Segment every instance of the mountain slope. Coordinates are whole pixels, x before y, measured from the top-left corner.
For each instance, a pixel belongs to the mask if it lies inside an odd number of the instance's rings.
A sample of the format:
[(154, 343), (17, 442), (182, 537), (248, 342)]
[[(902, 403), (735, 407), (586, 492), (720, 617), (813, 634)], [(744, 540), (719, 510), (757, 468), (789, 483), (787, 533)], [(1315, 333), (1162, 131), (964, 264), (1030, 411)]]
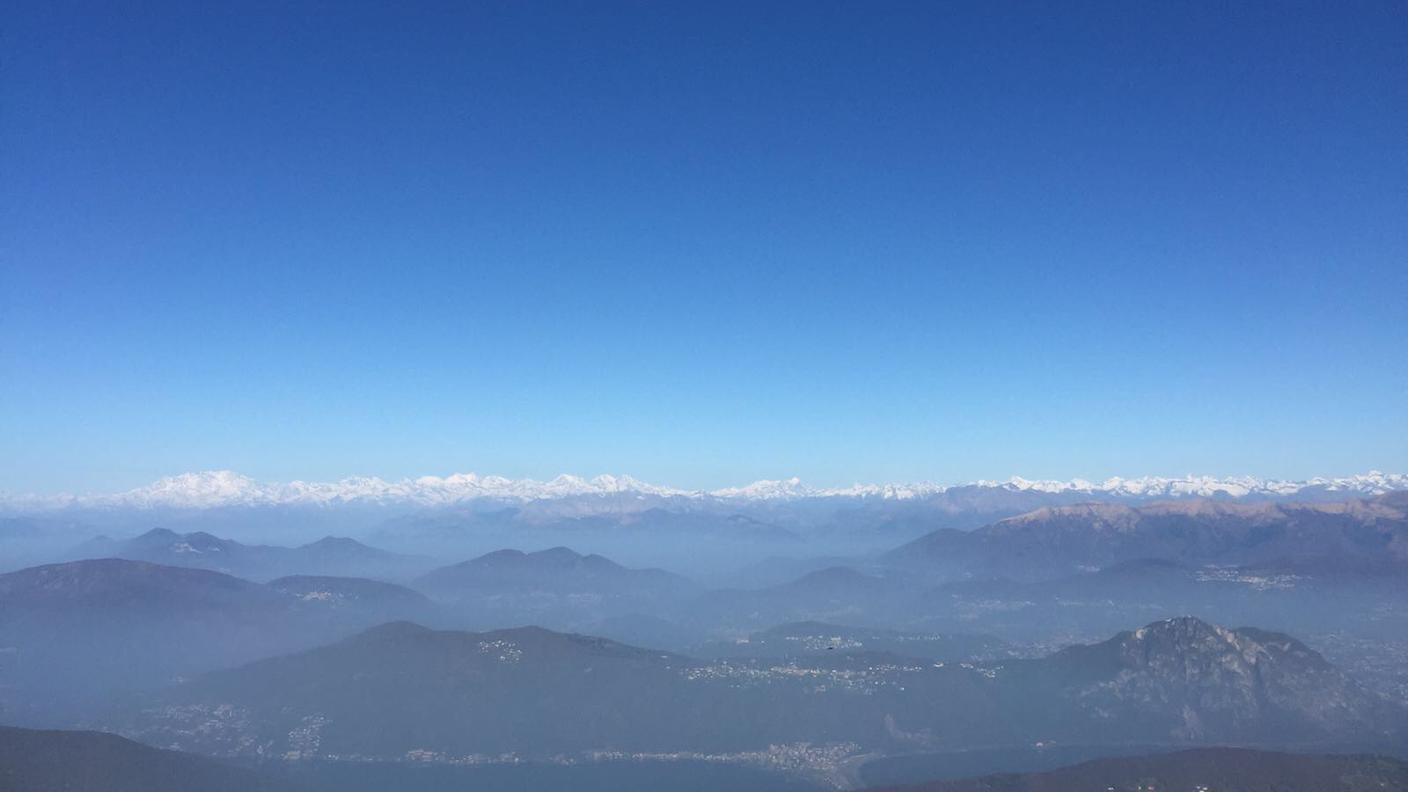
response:
[(295, 599), (300, 616), (323, 621), (325, 625), (343, 624), (363, 628), (369, 625), (395, 620), (437, 618), (437, 607), (422, 594), (404, 586), (361, 578), (299, 575), (280, 578), (269, 582), (266, 587)]
[(599, 555), (581, 555), (565, 547), (554, 548), (528, 553), (510, 549), (500, 550), (460, 563), (436, 569), (416, 579), (414, 585), (420, 590), (450, 598), (480, 591), (499, 591), (519, 589), (563, 589), (585, 584), (600, 590), (626, 590), (640, 588), (663, 591), (674, 589), (688, 590), (695, 588), (689, 581), (661, 570), (627, 568)]
[(1112, 720), (1121, 724), (1112, 737), (1138, 730), (1150, 735), (1188, 741), (1243, 741), (1254, 732), (1261, 740), (1311, 741), (1338, 734), (1373, 734), (1384, 724), (1401, 725), (1401, 715), (1355, 684), (1318, 654), (1290, 636), (1250, 628), (1228, 629), (1188, 617), (1160, 621), (1094, 645), (1070, 647), (1029, 665), (1043, 684), (1058, 682), (1071, 709), (1096, 724)]
[[(670, 728), (664, 715), (650, 710), (679, 702), (653, 695), (676, 684), (685, 661), (659, 652), (638, 649), (602, 639), (557, 633), (531, 627), (480, 633), (437, 631), (404, 622), (380, 626), (340, 643), (301, 654), (261, 661), (234, 671), (211, 674), (195, 684), (175, 690), (159, 719), (148, 718), (138, 734), (214, 753), (239, 753), (239, 746), (271, 742), (279, 750), (307, 750), (395, 758), (418, 748), (460, 754), (522, 751), (544, 754), (591, 745), (627, 744), (641, 726), (659, 734), (655, 746), (680, 745), (688, 728)], [(289, 741), (290, 733), (301, 729), (316, 735), (312, 741)], [(228, 719), (217, 716), (217, 702), (231, 702)], [(194, 722), (209, 724), (199, 734), (189, 728)]]
[(1288, 637), (1248, 630), (1228, 631), (1191, 618), (1157, 623), (1096, 645), (1072, 648), (1042, 659), (979, 664), (910, 660), (878, 652), (825, 652), (783, 660), (738, 658), (704, 661), (531, 627), (482, 633), (436, 631), (405, 623), (388, 624), (331, 646), (216, 673), (171, 690), (129, 715), (122, 730), (145, 741), (218, 754), (264, 753), (393, 759), (421, 749), (445, 760), (514, 752), (530, 757), (597, 751), (755, 750), (777, 743), (853, 743), (872, 750), (954, 750), (979, 746), (1029, 746), (1036, 741), (1130, 743), (1389, 741), (1403, 734), (1403, 713), (1361, 691), (1316, 655)]
[(429, 606), (429, 601), (423, 594), (406, 587), (386, 582), (350, 577), (299, 575), (280, 578), (269, 582), (267, 587), (294, 596), (303, 602), (325, 603), (331, 606), (342, 606), (354, 603), (391, 607), (399, 606), (414, 607)]
[(436, 569), (413, 581), (412, 586), (438, 600), (455, 604), (455, 610), (474, 622), (497, 625), (523, 623), (557, 626), (572, 626), (587, 621), (633, 612), (654, 613), (699, 591), (697, 584), (661, 569), (629, 569), (599, 555), (582, 555), (564, 547), (558, 547), (528, 554), (517, 550), (500, 550), (464, 562)]
[(212, 759), (174, 751), (151, 748), (115, 735), (96, 732), (40, 731), (0, 726), (0, 792), (196, 792), (284, 792), (295, 787), (262, 776), (250, 770), (229, 766)]
[(178, 678), (318, 645), (397, 615), (425, 615), (431, 604), (418, 594), (389, 584), (346, 578), (292, 578), (270, 587), (209, 570), (166, 566), (120, 559), (99, 559), (41, 566), (0, 575), (0, 714), (9, 722), (56, 726), (106, 705), (111, 697), (167, 684)]
[(33, 717), (59, 717), (73, 707), (88, 707), (117, 692), (163, 684), (181, 674), (200, 671), (306, 645), (305, 630), (290, 617), (290, 599), (257, 584), (208, 570), (176, 568), (116, 558), (40, 566), (0, 576), (0, 638), (10, 662), (0, 668), (0, 702), (10, 722), (30, 722)]
[(762, 629), (789, 622), (824, 622), (874, 624), (886, 624), (896, 614), (908, 612), (912, 591), (893, 579), (871, 575), (849, 566), (832, 566), (806, 573), (787, 582), (758, 589), (724, 589), (707, 592), (680, 610), (679, 618), (712, 630), (721, 626), (735, 631), (739, 628)]

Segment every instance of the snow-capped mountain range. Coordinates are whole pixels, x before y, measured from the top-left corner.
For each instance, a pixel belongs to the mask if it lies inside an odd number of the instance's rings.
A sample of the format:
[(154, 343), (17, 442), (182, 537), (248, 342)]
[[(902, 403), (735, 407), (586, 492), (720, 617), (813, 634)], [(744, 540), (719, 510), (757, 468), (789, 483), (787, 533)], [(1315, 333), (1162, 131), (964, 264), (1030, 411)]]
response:
[(826, 498), (912, 500), (965, 488), (1138, 499), (1198, 497), (1263, 498), (1291, 498), (1305, 493), (1371, 496), (1408, 488), (1408, 475), (1373, 471), (1353, 476), (1292, 481), (1244, 477), (1219, 478), (1210, 476), (1111, 478), (1098, 482), (1075, 479), (1067, 481), (1011, 479), (948, 485), (924, 482), (909, 484), (859, 484), (838, 488), (812, 488), (796, 478), (758, 481), (747, 485), (707, 491), (681, 489), (647, 483), (628, 476), (600, 475), (590, 479), (566, 474), (546, 481), (488, 476), (466, 473), (389, 481), (375, 477), (353, 477), (334, 482), (260, 482), (232, 471), (205, 471), (166, 477), (146, 486), (115, 494), (38, 496), (0, 496), (0, 505), (13, 509), (38, 510), (69, 508), (203, 509), (219, 507), (377, 505), (440, 506), (483, 500), (522, 502), (580, 497), (628, 496), (700, 500), (779, 501)]

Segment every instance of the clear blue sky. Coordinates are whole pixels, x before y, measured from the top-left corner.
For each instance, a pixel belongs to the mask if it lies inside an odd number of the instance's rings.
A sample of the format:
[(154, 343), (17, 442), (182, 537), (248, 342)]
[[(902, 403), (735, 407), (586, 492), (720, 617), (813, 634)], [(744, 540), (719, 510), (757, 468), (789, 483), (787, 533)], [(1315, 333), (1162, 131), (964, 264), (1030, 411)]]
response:
[(477, 471), (515, 476), (616, 471), (683, 486), (712, 486), (796, 474), (811, 482), (1204, 473), (1288, 476), (1408, 469), (1408, 7), (1401, 2), (1291, 3), (527, 3), (377, 3), (20, 3), (7, 6), (0, 51), (0, 491), (112, 490), (184, 470), (232, 468), (265, 480)]

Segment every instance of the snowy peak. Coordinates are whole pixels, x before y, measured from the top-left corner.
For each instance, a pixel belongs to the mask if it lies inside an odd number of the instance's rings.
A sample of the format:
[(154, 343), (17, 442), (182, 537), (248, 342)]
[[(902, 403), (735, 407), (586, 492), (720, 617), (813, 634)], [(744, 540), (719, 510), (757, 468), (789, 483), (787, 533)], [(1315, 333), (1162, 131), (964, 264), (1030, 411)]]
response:
[(264, 496), (263, 488), (249, 477), (230, 471), (211, 471), (196, 473), (186, 473), (161, 479), (148, 486), (130, 491), (123, 496), (130, 505), (141, 506), (157, 505), (198, 508), (214, 502), (227, 505), (259, 502)]
[(712, 497), (723, 498), (738, 498), (754, 500), (792, 499), (813, 496), (820, 492), (804, 485), (798, 477), (782, 480), (760, 480), (744, 486), (719, 489), (709, 493)]
[(1371, 472), (1337, 479), (1320, 477), (1304, 480), (1286, 480), (1264, 479), (1249, 476), (1221, 478), (1206, 476), (1121, 478), (1111, 477), (1097, 484), (1077, 478), (1069, 481), (1031, 480), (1015, 477), (1003, 482), (979, 481), (978, 485), (1004, 488), (1013, 491), (1030, 491), (1050, 493), (1069, 493), (1146, 498), (1213, 497), (1289, 497), (1308, 491), (1354, 495), (1376, 495), (1395, 490), (1408, 489), (1408, 475)]
[(1099, 499), (1132, 500), (1196, 498), (1273, 499), (1313, 496), (1345, 498), (1381, 495), (1394, 490), (1408, 490), (1408, 475), (1372, 471), (1354, 476), (1297, 481), (1241, 477), (1219, 478), (1210, 476), (1110, 478), (1098, 483), (1080, 479), (1063, 481), (1020, 478), (949, 485), (924, 482), (908, 484), (858, 484), (836, 488), (814, 488), (793, 477), (707, 491), (681, 489), (647, 483), (626, 475), (599, 475), (591, 479), (565, 474), (546, 481), (464, 473), (389, 481), (375, 477), (350, 477), (334, 482), (262, 483), (230, 470), (181, 473), (123, 493), (98, 495), (0, 496), (0, 507), (22, 512), (67, 508), (199, 509), (268, 506), (394, 505), (428, 507), (492, 500), (518, 503), (571, 498), (642, 498), (761, 502), (776, 502), (831, 498), (910, 500), (940, 496), (953, 490), (989, 490)]

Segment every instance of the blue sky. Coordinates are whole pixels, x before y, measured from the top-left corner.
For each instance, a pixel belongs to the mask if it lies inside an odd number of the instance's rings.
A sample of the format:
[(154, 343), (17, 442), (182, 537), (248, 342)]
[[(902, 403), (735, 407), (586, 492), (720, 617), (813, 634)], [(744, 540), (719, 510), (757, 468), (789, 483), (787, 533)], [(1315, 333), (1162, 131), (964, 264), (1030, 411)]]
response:
[(413, 16), (385, 3), (21, 3), (6, 13), (0, 86), (0, 491), (108, 490), (187, 470), (231, 468), (265, 479), (474, 472), (522, 476), (619, 472), (682, 486), (714, 486), (796, 474), (817, 485), (857, 481), (1207, 473), (1295, 477), (1408, 467), (1408, 19), (1402, 3), (742, 3), (738, 4), (424, 3)]

